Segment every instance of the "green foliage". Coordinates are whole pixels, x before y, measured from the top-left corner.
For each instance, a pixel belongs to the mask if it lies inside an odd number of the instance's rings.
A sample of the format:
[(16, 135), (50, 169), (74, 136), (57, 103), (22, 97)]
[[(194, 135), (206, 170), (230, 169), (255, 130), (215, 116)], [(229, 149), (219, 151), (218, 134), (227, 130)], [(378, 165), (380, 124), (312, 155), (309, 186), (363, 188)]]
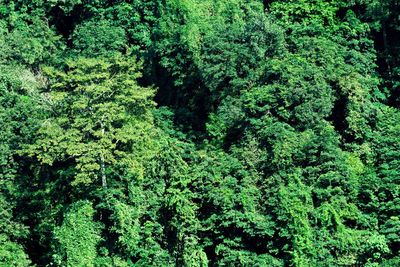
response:
[(201, 63), (199, 67), (206, 85), (210, 89), (211, 93), (217, 100), (229, 96), (233, 97), (239, 94), (240, 90), (245, 90), (252, 87), (264, 74), (262, 68), (265, 63), (265, 58), (273, 57), (284, 52), (284, 39), (282, 30), (273, 22), (271, 18), (258, 9), (253, 10), (249, 10), (246, 18), (246, 23), (222, 23), (219, 21), (213, 21), (214, 31), (207, 34), (204, 40)]
[(151, 127), (151, 115), (148, 110), (154, 105), (149, 98), (152, 94), (152, 90), (138, 86), (136, 80), (139, 76), (137, 64), (134, 58), (128, 61), (117, 55), (110, 59), (100, 59), (81, 58), (66, 60), (66, 72), (47, 67), (42, 70), (50, 77), (51, 85), (44, 97), (47, 98), (45, 109), (49, 110), (51, 116), (43, 123), (38, 131), (39, 137), (36, 142), (25, 149), (25, 153), (37, 157), (40, 162), (51, 165), (56, 161), (64, 161), (72, 158), (76, 163), (76, 174), (71, 183), (76, 185), (94, 183), (101, 178), (103, 186), (106, 186), (106, 172), (109, 165), (114, 165), (130, 175), (142, 176), (140, 162), (150, 151), (145, 144), (149, 138), (149, 131)]
[(376, 130), (373, 134), (373, 146), (376, 153), (375, 166), (376, 164), (376, 173), (373, 174), (375, 179), (372, 181), (365, 181), (369, 183), (364, 185), (366, 194), (370, 202), (365, 204), (370, 208), (377, 211), (377, 217), (380, 227), (380, 232), (386, 236), (387, 242), (391, 248), (394, 255), (399, 253), (400, 240), (398, 235), (400, 204), (398, 200), (400, 189), (399, 173), (400, 171), (398, 162), (400, 158), (397, 148), (399, 145), (399, 137), (400, 131), (398, 123), (399, 116), (399, 112), (395, 109), (384, 106), (378, 116), (378, 121)]
[(115, 1), (5, 0), (0, 2), (0, 266), (250, 266), (398, 266), (400, 243), (400, 164), (399, 58), (398, 41), (399, 4), (393, 0), (275, 0), (271, 1), (229, 0), (152, 0)]
[(27, 226), (22, 223), (21, 217), (17, 212), (17, 208), (22, 189), (18, 185), (17, 181), (22, 168), (20, 163), (15, 159), (22, 144), (31, 139), (35, 130), (39, 119), (38, 110), (34, 100), (37, 96), (37, 89), (40, 85), (39, 78), (27, 69), (15, 64), (16, 65), (0, 65), (0, 266), (30, 266), (30, 261), (23, 245), (23, 241), (28, 237), (29, 232)]
[(99, 21), (89, 21), (77, 26), (72, 36), (73, 44), (74, 47), (80, 55), (93, 56), (105, 55), (111, 53), (114, 51), (118, 51), (123, 52), (127, 47), (127, 42), (124, 29), (120, 27), (112, 25), (109, 21), (105, 20)]
[(31, 65), (37, 65), (42, 62), (49, 59), (51, 53), (54, 53), (56, 49), (56, 43), (60, 37), (56, 36), (45, 22), (35, 17), (27, 19), (17, 14), (13, 14), (5, 19), (0, 19), (0, 60), (2, 64), (16, 61), (22, 64)]
[(28, 256), (24, 251), (23, 247), (20, 245), (7, 239), (7, 237), (3, 235), (0, 235), (0, 266), (14, 266), (19, 267), (30, 266), (30, 261), (28, 258)]
[(59, 244), (58, 247), (59, 252), (53, 256), (56, 264), (63, 266), (94, 266), (95, 259), (97, 255), (97, 245), (101, 239), (100, 233), (101, 227), (99, 224), (93, 221), (93, 216), (95, 211), (89, 201), (80, 201), (73, 204), (65, 214), (62, 225), (54, 229), (54, 235)]

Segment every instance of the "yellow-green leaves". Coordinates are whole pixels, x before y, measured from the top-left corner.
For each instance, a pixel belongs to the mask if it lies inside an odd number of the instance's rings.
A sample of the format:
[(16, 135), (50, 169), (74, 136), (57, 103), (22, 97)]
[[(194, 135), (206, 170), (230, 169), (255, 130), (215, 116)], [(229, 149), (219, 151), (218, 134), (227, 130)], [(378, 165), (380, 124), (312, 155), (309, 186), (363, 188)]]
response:
[(57, 247), (57, 254), (53, 255), (54, 263), (61, 266), (76, 267), (93, 267), (97, 256), (97, 246), (101, 239), (100, 233), (101, 229), (101, 225), (93, 220), (93, 218), (95, 211), (93, 208), (92, 203), (88, 201), (78, 201), (71, 206), (64, 216), (62, 225), (54, 230), (55, 237), (58, 242)]
[(152, 127), (151, 110), (154, 105), (150, 98), (154, 94), (152, 90), (138, 86), (136, 80), (140, 75), (138, 71), (138, 64), (133, 57), (129, 58), (118, 55), (111, 58), (79, 58), (66, 60), (65, 71), (52, 68), (43, 68), (44, 72), (49, 78), (50, 86), (46, 92), (51, 100), (53, 114), (42, 125), (38, 133), (39, 137), (36, 143), (26, 147), (26, 153), (34, 155), (43, 163), (51, 165), (56, 161), (60, 162), (72, 160), (75, 162), (76, 174), (71, 183), (75, 185), (97, 183), (101, 175), (103, 187), (106, 185), (107, 172), (120, 163), (126, 164), (126, 168), (141, 173), (139, 160), (144, 156), (135, 156), (140, 151), (135, 151), (138, 141), (142, 145), (151, 135)]

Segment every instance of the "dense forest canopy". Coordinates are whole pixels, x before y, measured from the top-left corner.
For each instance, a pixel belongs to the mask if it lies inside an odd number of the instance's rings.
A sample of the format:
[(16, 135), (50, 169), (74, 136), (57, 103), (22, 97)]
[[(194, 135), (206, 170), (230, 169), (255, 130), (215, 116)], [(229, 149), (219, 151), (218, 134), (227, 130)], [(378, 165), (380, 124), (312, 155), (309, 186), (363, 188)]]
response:
[(400, 4), (397, 0), (50, 0), (0, 0), (0, 266), (100, 266), (181, 266), (194, 267), (217, 266), (348, 266), (391, 267), (400, 266)]

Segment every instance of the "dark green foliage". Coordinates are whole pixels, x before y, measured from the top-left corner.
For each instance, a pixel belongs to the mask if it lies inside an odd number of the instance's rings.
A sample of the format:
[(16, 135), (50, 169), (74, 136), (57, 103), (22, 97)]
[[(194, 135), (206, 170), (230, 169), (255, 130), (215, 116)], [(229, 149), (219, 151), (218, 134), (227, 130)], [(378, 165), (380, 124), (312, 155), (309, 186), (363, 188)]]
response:
[(33, 73), (19, 65), (15, 64), (11, 65), (0, 65), (0, 176), (0, 266), (28, 266), (30, 262), (28, 256), (25, 252), (23, 242), (29, 235), (28, 227), (22, 223), (22, 216), (17, 211), (18, 205), (23, 189), (18, 186), (18, 179), (22, 172), (22, 164), (16, 160), (21, 144), (30, 140), (35, 132), (39, 117), (38, 112), (39, 111), (34, 101), (37, 96), (36, 90), (40, 86), (39, 77), (35, 76)]
[(94, 56), (105, 55), (113, 52), (114, 51), (118, 51), (122, 52), (127, 49), (127, 42), (124, 29), (116, 26), (112, 26), (110, 22), (106, 20), (99, 21), (89, 21), (77, 26), (72, 36), (73, 46), (79, 54), (89, 56)]
[(128, 1), (88, 0), (60, 1), (5, 0), (0, 3), (0, 266), (183, 266), (194, 267), (217, 266), (344, 266), (391, 267), (400, 265), (400, 135), (398, 30), (400, 4), (393, 0), (287, 0), (262, 1), (254, 0), (140, 0)]

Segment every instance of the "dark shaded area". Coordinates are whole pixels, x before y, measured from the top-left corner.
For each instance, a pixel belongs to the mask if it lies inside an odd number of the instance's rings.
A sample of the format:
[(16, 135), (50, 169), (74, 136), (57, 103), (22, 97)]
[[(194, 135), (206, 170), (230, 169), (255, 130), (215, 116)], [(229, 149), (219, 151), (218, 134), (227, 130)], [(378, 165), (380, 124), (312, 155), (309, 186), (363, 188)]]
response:
[(154, 99), (159, 106), (167, 106), (175, 110), (175, 123), (182, 126), (186, 131), (205, 132), (206, 128), (205, 125), (210, 109), (211, 99), (207, 88), (203, 86), (200, 80), (191, 81), (183, 86), (176, 86), (174, 83), (174, 78), (169, 76), (167, 71), (163, 67), (159, 66), (155, 68), (155, 74), (153, 83), (158, 89)]
[(60, 6), (56, 6), (51, 9), (49, 13), (49, 18), (50, 25), (54, 25), (58, 33), (60, 33), (65, 39), (68, 47), (72, 47), (72, 41), (69, 36), (74, 32), (75, 26), (85, 19), (89, 17), (89, 14), (85, 13), (84, 5), (80, 4), (81, 5), (75, 5), (72, 11), (67, 15)]
[(341, 96), (335, 101), (330, 117), (329, 116), (328, 120), (331, 121), (337, 132), (342, 133), (344, 132), (347, 127), (346, 118), (346, 112), (347, 100), (345, 97)]

